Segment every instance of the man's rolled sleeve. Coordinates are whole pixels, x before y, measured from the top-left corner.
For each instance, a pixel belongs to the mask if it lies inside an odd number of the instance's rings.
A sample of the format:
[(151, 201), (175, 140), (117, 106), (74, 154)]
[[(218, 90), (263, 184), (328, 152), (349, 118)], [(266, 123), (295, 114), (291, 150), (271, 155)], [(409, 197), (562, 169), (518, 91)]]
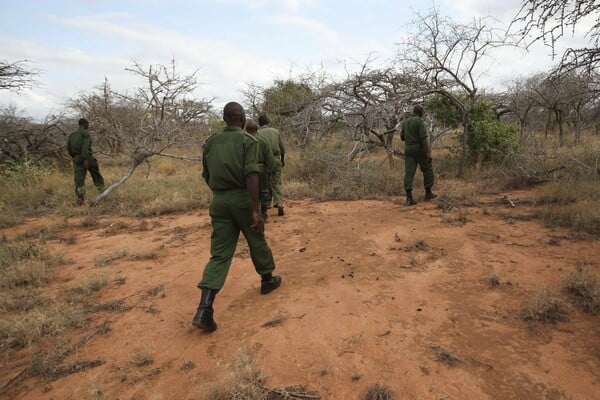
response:
[(259, 161), (260, 163), (259, 154), (259, 146), (257, 141), (253, 139), (253, 141), (249, 143), (244, 155), (244, 162), (243, 169), (244, 177), (252, 173), (259, 173)]

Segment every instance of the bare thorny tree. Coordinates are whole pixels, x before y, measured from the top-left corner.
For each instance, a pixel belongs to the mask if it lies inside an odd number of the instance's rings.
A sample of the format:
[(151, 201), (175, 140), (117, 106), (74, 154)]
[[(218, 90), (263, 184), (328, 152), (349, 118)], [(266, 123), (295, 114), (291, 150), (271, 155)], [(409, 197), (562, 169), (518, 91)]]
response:
[(590, 72), (600, 66), (600, 3), (596, 0), (523, 0), (521, 7), (512, 24), (518, 27), (518, 32), (527, 46), (539, 41), (550, 46), (554, 55), (557, 42), (565, 35), (565, 31), (574, 32), (577, 25), (588, 19), (591, 25), (587, 35), (589, 46), (580, 48), (568, 48), (563, 54), (557, 72), (561, 73), (570, 71), (574, 69), (586, 69)]
[(482, 94), (477, 86), (482, 73), (482, 62), (493, 48), (510, 45), (510, 41), (500, 30), (489, 25), (489, 20), (484, 18), (475, 19), (469, 24), (458, 23), (441, 16), (437, 8), (424, 15), (418, 14), (414, 23), (415, 31), (404, 41), (399, 43), (398, 60), (406, 72), (420, 79), (421, 85), (420, 89), (422, 98), (436, 93), (448, 99), (462, 117), (463, 136), (462, 143), (462, 154), (457, 175), (461, 176), (469, 155), (467, 144), (474, 132), (470, 118), (473, 109)]
[(113, 151), (127, 154), (130, 160), (130, 166), (123, 176), (107, 188), (93, 200), (91, 204), (96, 204), (131, 177), (139, 165), (148, 161), (150, 157), (159, 156), (190, 160), (198, 159), (173, 154), (170, 150), (177, 145), (185, 146), (189, 144), (190, 130), (194, 124), (200, 122), (210, 109), (211, 100), (194, 100), (193, 93), (197, 86), (196, 71), (187, 75), (181, 75), (176, 69), (174, 59), (169, 65), (152, 65), (147, 68), (136, 62), (128, 70), (144, 80), (146, 84), (139, 87), (132, 93), (124, 93), (113, 90), (106, 80), (97, 92), (83, 95), (71, 102), (70, 106), (80, 114), (88, 116), (91, 122), (91, 126), (100, 138), (106, 140)]
[(38, 72), (33, 69), (28, 65), (30, 61), (22, 60), (11, 62), (4, 60), (0, 62), (0, 90), (9, 90), (18, 93), (29, 87), (36, 85), (37, 83)]
[(62, 116), (53, 115), (46, 117), (44, 121), (40, 122), (34, 122), (30, 118), (20, 115), (14, 105), (0, 109), (0, 164), (9, 161), (17, 162), (25, 158), (34, 157), (41, 159), (50, 158), (60, 160), (64, 165), (68, 162), (64, 157), (64, 144), (67, 136)]
[(353, 160), (359, 155), (375, 147), (381, 147), (385, 150), (391, 165), (393, 165), (393, 157), (403, 157), (403, 153), (393, 147), (393, 136), (404, 117), (410, 102), (416, 98), (414, 80), (408, 75), (399, 72), (392, 67), (375, 68), (371, 66), (375, 59), (370, 55), (359, 67), (356, 72), (351, 72), (346, 65), (346, 79), (332, 85), (326, 106), (331, 114), (344, 124), (354, 143), (348, 155), (349, 161)]

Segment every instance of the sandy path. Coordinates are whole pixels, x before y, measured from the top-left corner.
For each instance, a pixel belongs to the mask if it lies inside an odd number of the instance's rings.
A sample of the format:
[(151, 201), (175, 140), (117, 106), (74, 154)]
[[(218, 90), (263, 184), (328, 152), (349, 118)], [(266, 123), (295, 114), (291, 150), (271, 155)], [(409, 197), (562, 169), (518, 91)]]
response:
[[(101, 293), (103, 302), (122, 298), (131, 309), (120, 313), (104, 313), (94, 316), (93, 325), (109, 321), (110, 332), (95, 336), (72, 357), (82, 359), (105, 358), (105, 365), (42, 386), (30, 379), (16, 399), (89, 399), (100, 388), (105, 398), (135, 399), (199, 399), (210, 384), (225, 379), (239, 354), (252, 353), (269, 386), (303, 385), (318, 392), (323, 399), (358, 399), (366, 388), (376, 383), (385, 384), (405, 399), (600, 399), (600, 320), (573, 310), (570, 322), (530, 330), (518, 316), (525, 298), (543, 285), (555, 284), (580, 261), (597, 266), (598, 241), (575, 239), (568, 231), (548, 230), (538, 221), (509, 220), (479, 208), (470, 208), (467, 224), (450, 223), (433, 203), (420, 203), (411, 209), (390, 201), (327, 202), (289, 201), (286, 217), (271, 217), (266, 230), (283, 282), (282, 287), (268, 296), (259, 295), (259, 279), (252, 267), (245, 245), (241, 240), (225, 287), (215, 302), (215, 318), (220, 327), (213, 335), (200, 333), (190, 323), (200, 295), (195, 286), (208, 258), (210, 227), (207, 211), (141, 220), (127, 219), (102, 220), (96, 228), (70, 227), (62, 235), (77, 235), (74, 245), (54, 239), (50, 246), (71, 261), (61, 269), (59, 282), (77, 282), (102, 273), (111, 282)], [(454, 367), (436, 361), (437, 349), (442, 348), (459, 357)], [(98, 261), (120, 252), (148, 259), (130, 260), (128, 256), (102, 264)], [(131, 365), (140, 354), (147, 354), (154, 362), (144, 366)], [(502, 284), (492, 287), (486, 278), (494, 274)], [(157, 297), (146, 292), (157, 285), (164, 285)], [(505, 213), (525, 211), (493, 206)], [(552, 237), (562, 238), (558, 246), (549, 243)]]

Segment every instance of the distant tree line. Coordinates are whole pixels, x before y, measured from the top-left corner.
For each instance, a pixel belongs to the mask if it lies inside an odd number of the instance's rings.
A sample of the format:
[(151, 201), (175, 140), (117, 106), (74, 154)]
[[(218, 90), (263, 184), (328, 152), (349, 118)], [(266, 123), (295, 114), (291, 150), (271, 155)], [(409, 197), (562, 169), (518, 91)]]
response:
[[(289, 141), (304, 150), (335, 134), (347, 141), (349, 163), (366, 150), (384, 148), (390, 158), (403, 155), (393, 144), (394, 135), (416, 102), (426, 104), (426, 118), (433, 143), (451, 132), (456, 140), (453, 151), (458, 161), (458, 175), (475, 163), (498, 161), (514, 152), (536, 132), (543, 132), (546, 137), (556, 134), (560, 146), (570, 141), (579, 143), (585, 133), (598, 134), (600, 114), (598, 60), (599, 6), (593, 1), (551, 1), (525, 0), (514, 20), (512, 34), (497, 28), (486, 18), (475, 19), (468, 23), (460, 23), (445, 17), (435, 8), (424, 14), (416, 14), (411, 30), (399, 44), (396, 57), (382, 61), (371, 55), (359, 64), (347, 65), (345, 77), (335, 77), (322, 69), (313, 70), (285, 79), (278, 79), (268, 86), (248, 84), (243, 94), (245, 104), (251, 116), (267, 113)], [(82, 93), (69, 101), (64, 115), (49, 117), (43, 122), (35, 122), (23, 116), (12, 106), (0, 108), (0, 163), (29, 156), (63, 158), (66, 134), (73, 128), (75, 119), (83, 115), (91, 121), (92, 133), (104, 153), (129, 157), (130, 167), (120, 180), (99, 197), (98, 201), (130, 177), (138, 166), (154, 156), (192, 158), (198, 151), (187, 157), (171, 152), (173, 148), (197, 143), (219, 126), (220, 117), (211, 109), (212, 99), (199, 99), (195, 96), (197, 72), (180, 75), (173, 59), (169, 64), (144, 66), (135, 62), (128, 70), (139, 78), (141, 85), (125, 92), (114, 90), (107, 79), (98, 89)], [(569, 49), (553, 71), (515, 77), (499, 92), (486, 92), (480, 85), (485, 61), (493, 49), (515, 45), (537, 32), (533, 39), (547, 41), (553, 46), (567, 28), (573, 28), (583, 17), (597, 17), (588, 35), (590, 46), (584, 49)], [(26, 62), (8, 63), (0, 63), (0, 88), (19, 92), (36, 83), (37, 73), (27, 68)]]

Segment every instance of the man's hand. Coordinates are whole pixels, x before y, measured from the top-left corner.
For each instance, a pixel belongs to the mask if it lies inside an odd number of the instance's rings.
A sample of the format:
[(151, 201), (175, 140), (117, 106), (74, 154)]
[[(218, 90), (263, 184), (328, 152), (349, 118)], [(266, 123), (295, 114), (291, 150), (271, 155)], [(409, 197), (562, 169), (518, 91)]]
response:
[(253, 223), (250, 228), (255, 231), (258, 232), (262, 232), (264, 229), (264, 222), (260, 213), (261, 212), (253, 211)]
[(85, 170), (89, 169), (89, 162), (87, 159), (83, 161), (83, 165), (84, 169), (87, 169)]

